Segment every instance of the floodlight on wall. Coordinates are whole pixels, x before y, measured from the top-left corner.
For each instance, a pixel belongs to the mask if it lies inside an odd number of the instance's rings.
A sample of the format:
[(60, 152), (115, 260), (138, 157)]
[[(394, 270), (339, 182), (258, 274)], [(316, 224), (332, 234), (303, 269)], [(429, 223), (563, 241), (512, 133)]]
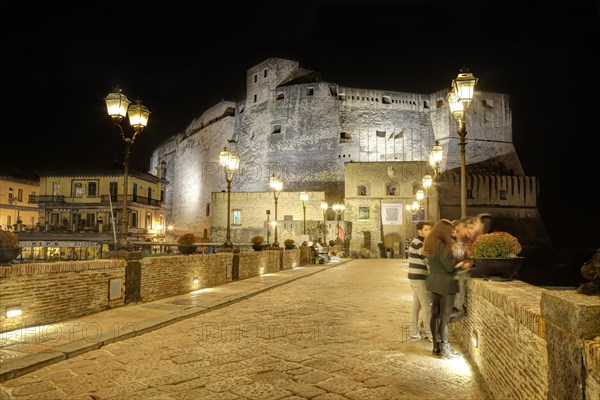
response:
[(6, 308), (6, 318), (12, 318), (17, 317), (22, 315), (22, 309), (20, 305), (15, 305), (17, 306), (10, 306)]

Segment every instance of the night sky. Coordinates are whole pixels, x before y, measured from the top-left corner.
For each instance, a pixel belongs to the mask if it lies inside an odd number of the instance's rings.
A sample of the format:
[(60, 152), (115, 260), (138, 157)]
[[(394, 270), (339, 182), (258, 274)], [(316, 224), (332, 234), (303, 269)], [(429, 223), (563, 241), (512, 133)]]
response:
[(479, 78), (477, 90), (509, 93), (513, 115), (513, 140), (526, 174), (538, 177), (540, 184), (539, 208), (555, 247), (576, 246), (600, 247), (598, 200), (590, 194), (598, 185), (599, 128), (596, 124), (599, 93), (600, 5), (594, 0), (520, 1), (341, 0), (298, 2), (229, 2), (182, 4), (172, 0), (142, 11), (135, 8), (144, 3), (125, 1), (105, 2), (95, 5), (32, 5), (4, 14), (2, 53), (4, 96), (1, 170), (30, 172), (42, 169), (77, 167), (102, 168), (119, 167), (124, 145), (106, 113), (103, 97), (117, 84), (132, 101), (139, 97), (152, 113), (149, 124), (132, 147), (132, 168), (147, 171), (152, 150), (168, 138), (185, 130), (191, 121), (220, 100), (240, 101), (245, 91), (245, 70), (269, 57), (297, 60), (301, 67), (322, 72), (323, 80), (345, 86), (422, 93), (430, 93), (447, 87), (464, 64)]

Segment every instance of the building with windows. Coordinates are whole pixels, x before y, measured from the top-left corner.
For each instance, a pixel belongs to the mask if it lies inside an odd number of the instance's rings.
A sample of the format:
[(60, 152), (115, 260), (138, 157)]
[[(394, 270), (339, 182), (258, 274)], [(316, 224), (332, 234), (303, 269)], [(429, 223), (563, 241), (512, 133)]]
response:
[[(123, 208), (123, 170), (111, 170), (107, 171), (40, 171), (39, 194), (31, 196), (29, 201), (38, 205), (40, 230), (46, 233), (92, 233), (109, 236), (120, 235), (121, 227), (119, 222)], [(128, 196), (127, 201), (129, 217), (128, 236), (130, 241), (152, 239), (165, 233), (166, 226), (165, 211), (165, 189), (167, 182), (159, 176), (141, 172), (130, 172), (128, 179)]]
[(34, 179), (28, 179), (9, 176), (0, 176), (0, 229), (6, 229), (20, 231), (33, 229), (38, 221), (38, 209), (37, 204), (29, 202), (30, 196), (36, 196), (39, 192), (39, 181)]
[[(120, 217), (123, 209), (123, 170), (91, 170), (89, 171), (41, 171), (37, 191), (28, 195), (28, 203), (36, 206), (36, 223), (34, 227), (18, 233), (22, 250), (21, 255), (17, 261), (44, 261), (77, 260), (102, 258), (121, 235)], [(165, 189), (168, 182), (160, 177), (160, 169), (157, 176), (148, 173), (130, 172), (128, 179), (128, 196), (127, 205), (129, 217), (127, 240), (135, 246), (136, 242), (165, 241), (166, 220), (165, 215)]]

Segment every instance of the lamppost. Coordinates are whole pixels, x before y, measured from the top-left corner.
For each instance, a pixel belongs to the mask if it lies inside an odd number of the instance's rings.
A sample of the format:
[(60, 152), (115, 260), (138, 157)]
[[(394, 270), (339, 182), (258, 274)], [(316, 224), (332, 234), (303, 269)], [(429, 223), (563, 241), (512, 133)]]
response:
[(223, 168), (225, 174), (227, 185), (227, 225), (226, 240), (222, 246), (224, 248), (232, 248), (233, 244), (231, 240), (230, 222), (231, 212), (230, 208), (231, 204), (230, 203), (231, 185), (235, 174), (239, 168), (240, 159), (234, 152), (230, 152), (225, 146), (219, 154), (220, 163)]
[(461, 170), (461, 218), (466, 217), (466, 172), (465, 149), (466, 144), (465, 137), (467, 133), (466, 128), (466, 112), (473, 99), (474, 88), (478, 79), (471, 73), (467, 70), (463, 68), (458, 75), (452, 82), (452, 86), (448, 96), (448, 100), (451, 112), (458, 124), (458, 134), (460, 138)]
[(328, 207), (329, 209), (328, 203), (327, 203), (323, 201), (321, 203), (321, 207), (323, 211), (323, 243), (325, 244), (327, 243), (326, 236), (326, 230), (327, 232), (326, 225), (326, 214)]
[(267, 219), (267, 239), (266, 243), (268, 247), (269, 244), (269, 240), (271, 227), (270, 222), (270, 210), (267, 209), (266, 211)]
[(335, 211), (336, 215), (336, 221), (337, 233), (336, 238), (337, 236), (337, 241), (335, 242), (339, 242), (340, 238), (339, 233), (339, 222), (341, 213), (345, 210), (345, 204), (336, 203), (332, 205), (332, 209)]
[(305, 202), (308, 201), (309, 197), (307, 193), (303, 192), (300, 193), (300, 198), (302, 202), (303, 208), (303, 235), (306, 235), (306, 206)]
[(433, 179), (431, 175), (424, 175), (422, 178), (422, 183), (425, 191), (426, 205), (426, 220), (430, 222), (430, 213), (429, 194), (429, 190), (431, 187), (433, 183)]
[[(119, 129), (123, 140), (125, 144), (124, 161), (123, 194), (123, 210), (121, 216), (121, 236), (119, 248), (124, 249), (129, 249), (129, 244), (127, 240), (128, 228), (128, 211), (127, 207), (128, 187), (129, 161), (132, 146), (137, 136), (146, 126), (148, 122), (150, 112), (138, 98), (134, 104), (123, 94), (121, 89), (118, 86), (104, 98), (106, 105), (108, 114)], [(133, 136), (127, 136), (122, 128), (121, 123), (127, 114), (129, 121), (134, 131)]]
[(270, 186), (273, 190), (275, 204), (274, 213), (274, 220), (275, 224), (274, 231), (274, 238), (273, 247), (279, 247), (278, 239), (277, 234), (278, 234), (277, 229), (277, 212), (278, 198), (283, 186), (282, 180), (273, 173), (272, 177), (270, 179)]

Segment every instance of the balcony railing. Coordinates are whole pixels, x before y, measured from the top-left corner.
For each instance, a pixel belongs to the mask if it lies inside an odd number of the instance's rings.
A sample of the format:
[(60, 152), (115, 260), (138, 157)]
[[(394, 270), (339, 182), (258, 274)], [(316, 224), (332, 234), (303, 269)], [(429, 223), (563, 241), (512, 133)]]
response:
[[(28, 202), (29, 204), (52, 205), (64, 205), (68, 203), (73, 203), (72, 199), (87, 199), (91, 200), (96, 199), (91, 197), (66, 197), (63, 195), (29, 195)], [(137, 195), (127, 195), (127, 203), (132, 203), (145, 204), (160, 207), (163, 203), (159, 200)], [(122, 203), (123, 199), (123, 195), (101, 195), (100, 198), (101, 203), (109, 204), (109, 196), (113, 203)], [(76, 204), (84, 204), (83, 202), (79, 202)]]

